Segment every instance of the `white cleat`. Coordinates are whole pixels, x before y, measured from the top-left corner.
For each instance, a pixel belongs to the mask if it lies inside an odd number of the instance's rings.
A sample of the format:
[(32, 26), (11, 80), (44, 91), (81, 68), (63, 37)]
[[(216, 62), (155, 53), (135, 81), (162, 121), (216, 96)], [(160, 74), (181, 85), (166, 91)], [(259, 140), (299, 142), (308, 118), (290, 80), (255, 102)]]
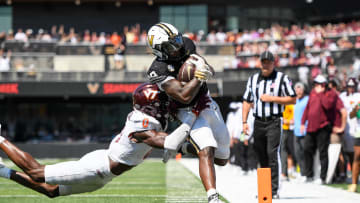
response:
[(166, 149), (165, 148), (162, 161), (163, 163), (167, 163), (169, 159), (176, 156), (177, 152), (178, 151)]

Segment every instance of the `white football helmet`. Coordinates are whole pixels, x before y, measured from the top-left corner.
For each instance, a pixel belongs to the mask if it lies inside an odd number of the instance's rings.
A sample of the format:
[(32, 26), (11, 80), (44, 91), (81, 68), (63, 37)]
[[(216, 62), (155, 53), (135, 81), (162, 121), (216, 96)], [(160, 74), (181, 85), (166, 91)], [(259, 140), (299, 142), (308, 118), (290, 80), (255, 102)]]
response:
[(147, 38), (147, 42), (148, 46), (152, 49), (153, 54), (160, 58), (162, 60), (180, 60), (184, 56), (183, 41), (182, 36), (174, 26), (170, 24), (166, 23), (158, 23), (151, 27), (148, 32)]

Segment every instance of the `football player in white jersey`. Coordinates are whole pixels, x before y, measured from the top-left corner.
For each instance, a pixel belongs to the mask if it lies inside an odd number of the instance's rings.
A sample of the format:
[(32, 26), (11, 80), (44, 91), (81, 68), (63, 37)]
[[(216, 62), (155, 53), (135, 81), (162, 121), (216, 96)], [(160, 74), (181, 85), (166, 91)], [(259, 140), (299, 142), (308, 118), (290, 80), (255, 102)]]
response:
[[(196, 46), (192, 40), (182, 35), (173, 25), (166, 23), (158, 23), (151, 27), (148, 32), (148, 38), (147, 43), (156, 57), (147, 72), (148, 77), (151, 83), (158, 85), (159, 89), (165, 92), (172, 99), (177, 103), (180, 114), (190, 110), (202, 95), (209, 95), (208, 88), (206, 82), (214, 73), (213, 68), (201, 57), (196, 52)], [(199, 173), (203, 184), (207, 193), (209, 202), (214, 203), (221, 202), (218, 197), (219, 196), (216, 190), (216, 178), (214, 164), (224, 166), (228, 161), (230, 153), (230, 137), (228, 131), (221, 114), (219, 106), (215, 101), (211, 100), (210, 107), (203, 110), (195, 122), (190, 132), (190, 141), (199, 158)], [(191, 55), (191, 62), (196, 66), (195, 77), (190, 81), (184, 85), (176, 78), (180, 68), (183, 64)], [(183, 144), (182, 151), (191, 151), (185, 146), (192, 146)]]
[(190, 113), (179, 115), (183, 122), (175, 131), (169, 135), (163, 131), (166, 129), (169, 113), (169, 105), (168, 98), (165, 93), (160, 92), (157, 86), (148, 83), (144, 83), (137, 88), (133, 94), (133, 104), (134, 110), (128, 115), (126, 123), (121, 133), (113, 139), (108, 149), (98, 150), (91, 152), (87, 154), (77, 161), (71, 161), (50, 165), (43, 165), (39, 163), (29, 154), (18, 148), (4, 137), (0, 136), (0, 149), (24, 172), (14, 171), (0, 163), (0, 177), (8, 178), (22, 185), (52, 198), (54, 197), (74, 194), (94, 191), (101, 188), (115, 177), (129, 170), (142, 162), (154, 147), (159, 148), (165, 148), (171, 150), (175, 150), (179, 147), (172, 144), (180, 141), (171, 140), (185, 139), (198, 113), (203, 109), (207, 107), (207, 103), (210, 102), (209, 98), (203, 97), (193, 109), (195, 113)]

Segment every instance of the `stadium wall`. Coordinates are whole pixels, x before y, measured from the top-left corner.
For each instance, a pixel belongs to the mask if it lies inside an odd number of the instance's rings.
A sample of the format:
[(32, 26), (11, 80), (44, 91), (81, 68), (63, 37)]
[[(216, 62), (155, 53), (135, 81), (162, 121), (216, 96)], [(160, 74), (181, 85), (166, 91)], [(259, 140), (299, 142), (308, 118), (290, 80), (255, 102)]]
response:
[(83, 3), (76, 7), (73, 2), (63, 3), (55, 2), (33, 3), (15, 3), (13, 5), (13, 29), (15, 30), (19, 28), (25, 29), (30, 28), (37, 30), (41, 28), (49, 31), (52, 25), (65, 25), (65, 30), (67, 33), (70, 27), (74, 27), (76, 32), (88, 29), (98, 32), (107, 32), (122, 31), (124, 25), (128, 25), (129, 26), (141, 22), (142, 28), (147, 29), (153, 24), (158, 21), (159, 11), (157, 6), (148, 7), (143, 4), (138, 4), (134, 3), (130, 4), (125, 4), (120, 7), (115, 7), (113, 2), (103, 3), (99, 2), (93, 3)]

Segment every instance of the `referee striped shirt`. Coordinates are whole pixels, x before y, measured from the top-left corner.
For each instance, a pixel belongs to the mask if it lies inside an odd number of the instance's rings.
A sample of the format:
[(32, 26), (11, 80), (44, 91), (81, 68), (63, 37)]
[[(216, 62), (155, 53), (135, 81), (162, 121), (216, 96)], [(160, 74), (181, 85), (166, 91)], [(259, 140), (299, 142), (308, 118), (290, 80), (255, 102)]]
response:
[(260, 99), (261, 95), (266, 94), (273, 96), (288, 96), (295, 97), (296, 94), (292, 86), (291, 80), (284, 73), (274, 70), (269, 77), (263, 77), (260, 72), (253, 75), (248, 79), (245, 94), (244, 92), (243, 99), (250, 103), (254, 103), (254, 116), (263, 118), (271, 116), (277, 116), (282, 117), (282, 113), (284, 110), (284, 105), (279, 104), (272, 102), (262, 102)]

